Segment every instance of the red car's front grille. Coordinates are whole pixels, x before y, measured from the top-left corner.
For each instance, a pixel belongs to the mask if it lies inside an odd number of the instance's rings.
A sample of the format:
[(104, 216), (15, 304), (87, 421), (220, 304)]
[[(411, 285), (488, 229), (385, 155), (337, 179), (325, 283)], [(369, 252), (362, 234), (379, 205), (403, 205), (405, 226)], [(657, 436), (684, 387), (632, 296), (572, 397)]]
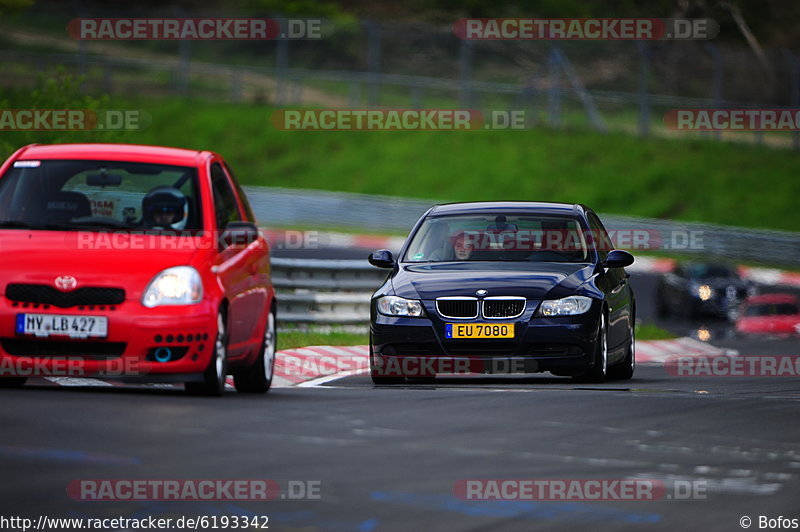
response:
[(66, 308), (78, 306), (115, 305), (121, 304), (125, 299), (125, 291), (120, 288), (98, 287), (81, 287), (68, 292), (62, 292), (51, 286), (36, 284), (9, 284), (6, 288), (6, 298), (12, 301), (23, 303), (42, 304), (47, 304), (62, 308)]
[(50, 358), (60, 357), (71, 358), (106, 359), (120, 357), (124, 352), (127, 345), (125, 342), (78, 342), (29, 339), (1, 338), (0, 343), (3, 350), (12, 356)]

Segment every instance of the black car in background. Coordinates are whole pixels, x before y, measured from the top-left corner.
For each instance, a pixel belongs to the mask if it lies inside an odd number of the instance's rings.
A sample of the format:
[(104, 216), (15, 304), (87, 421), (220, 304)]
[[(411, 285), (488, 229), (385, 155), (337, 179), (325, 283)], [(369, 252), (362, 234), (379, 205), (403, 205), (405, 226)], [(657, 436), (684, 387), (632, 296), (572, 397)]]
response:
[(744, 280), (732, 265), (722, 262), (709, 262), (699, 261), (678, 263), (673, 271), (662, 275), (658, 282), (656, 294), (657, 299), (656, 304), (659, 317), (664, 318), (674, 315), (690, 319), (702, 315), (708, 315), (726, 318), (733, 321), (737, 318), (740, 306), (747, 297), (757, 293), (756, 285), (750, 281)]
[(635, 298), (624, 268), (634, 261), (627, 251), (613, 250), (607, 233), (597, 215), (584, 205), (530, 202), (472, 202), (436, 206), (427, 211), (416, 224), (396, 259), (389, 250), (378, 250), (369, 257), (370, 264), (393, 270), (371, 299), (371, 377), (376, 384), (402, 383), (406, 378), (430, 379), (442, 374), (483, 373), (531, 373), (549, 371), (554, 374), (592, 382), (602, 382), (608, 377), (630, 379), (635, 369)]

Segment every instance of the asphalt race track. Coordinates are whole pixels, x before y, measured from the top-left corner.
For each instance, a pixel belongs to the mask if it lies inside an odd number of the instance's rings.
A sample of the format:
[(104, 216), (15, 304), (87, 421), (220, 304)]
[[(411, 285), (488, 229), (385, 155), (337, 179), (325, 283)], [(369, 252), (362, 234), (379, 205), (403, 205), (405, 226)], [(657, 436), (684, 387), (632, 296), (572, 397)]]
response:
[[(366, 376), (353, 376), (313, 388), (279, 388), (257, 398), (229, 392), (223, 399), (189, 397), (171, 388), (28, 387), (0, 392), (2, 428), (0, 463), (3, 479), (2, 516), (97, 518), (132, 517), (269, 516), (269, 531), (465, 530), (743, 530), (739, 520), (749, 516), (752, 529), (759, 529), (759, 517), (800, 519), (800, 465), (800, 383), (792, 377), (673, 377), (660, 366), (639, 367), (632, 381), (583, 386), (546, 374), (529, 377), (462, 378), (399, 386), (374, 387)], [(274, 501), (79, 501), (71, 482), (82, 479), (274, 479), (285, 488)], [(454, 488), (471, 479), (619, 480), (652, 478), (666, 487), (659, 500), (467, 500), (454, 496)], [(798, 340), (740, 339), (723, 322), (671, 320), (660, 325), (683, 335), (707, 328), (712, 343), (750, 355), (800, 355)], [(654, 320), (652, 298), (655, 276), (639, 275), (633, 278), (641, 319)], [(318, 498), (296, 500), (302, 489), (318, 489)], [(348, 258), (349, 252), (337, 252), (336, 258)]]

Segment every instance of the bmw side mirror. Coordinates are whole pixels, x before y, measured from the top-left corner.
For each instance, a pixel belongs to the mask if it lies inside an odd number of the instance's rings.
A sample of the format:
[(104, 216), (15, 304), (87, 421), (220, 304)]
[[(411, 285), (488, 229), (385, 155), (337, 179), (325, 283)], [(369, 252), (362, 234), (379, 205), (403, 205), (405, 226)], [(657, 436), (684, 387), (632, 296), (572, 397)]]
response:
[(622, 250), (611, 250), (608, 254), (606, 258), (601, 265), (605, 268), (623, 268), (631, 265), (634, 261), (634, 257), (629, 252)]
[(248, 245), (258, 239), (259, 235), (258, 227), (253, 222), (241, 222), (237, 221), (227, 223), (221, 237), (221, 244), (223, 248), (235, 245)]
[(369, 263), (377, 267), (382, 268), (393, 268), (395, 264), (394, 258), (392, 252), (387, 249), (383, 249), (372, 252), (368, 258)]

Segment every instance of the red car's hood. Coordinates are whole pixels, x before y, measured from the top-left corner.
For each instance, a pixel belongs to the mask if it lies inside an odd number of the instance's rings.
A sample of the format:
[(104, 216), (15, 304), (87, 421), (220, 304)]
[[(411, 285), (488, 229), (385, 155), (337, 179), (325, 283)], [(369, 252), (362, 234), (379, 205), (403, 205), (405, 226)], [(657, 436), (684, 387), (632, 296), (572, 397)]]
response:
[(11, 230), (0, 230), (0, 294), (4, 294), (6, 285), (10, 283), (22, 283), (45, 284), (52, 286), (57, 277), (68, 275), (74, 277), (80, 286), (111, 286), (125, 288), (129, 298), (139, 296), (153, 276), (167, 267), (190, 264), (191, 259), (198, 251), (197, 239), (193, 237), (180, 237), (156, 235), (105, 234), (101, 233)]

